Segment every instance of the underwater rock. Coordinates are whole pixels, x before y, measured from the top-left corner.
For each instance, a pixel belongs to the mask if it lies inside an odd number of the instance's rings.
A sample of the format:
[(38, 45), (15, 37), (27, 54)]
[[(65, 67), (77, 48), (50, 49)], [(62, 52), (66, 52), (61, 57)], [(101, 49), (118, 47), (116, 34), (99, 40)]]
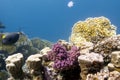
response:
[(80, 80), (80, 74), (79, 76), (80, 72), (80, 67), (78, 66), (71, 69), (66, 70), (62, 71), (61, 72), (54, 69), (53, 66), (54, 62), (49, 62), (49, 65), (45, 66), (44, 65), (45, 78), (43, 79), (48, 80)]
[(8, 71), (2, 70), (0, 72), (0, 80), (7, 80), (8, 76), (9, 76), (7, 72)]
[(92, 52), (90, 51), (93, 50), (94, 44), (91, 42), (86, 42), (82, 43), (82, 45), (80, 47), (80, 53), (81, 55), (84, 54)]
[[(8, 45), (0, 44), (1, 46), (1, 50), (7, 51), (9, 55), (10, 54), (15, 53), (20, 46), (27, 45), (31, 45), (31, 43), (28, 37), (27, 37), (22, 31), (20, 35), (19, 33), (19, 37), (18, 41), (14, 44)], [(7, 35), (9, 34), (13, 34), (11, 33), (9, 33), (5, 32), (7, 33), (1, 33)]]
[(84, 54), (86, 55), (81, 55), (78, 57), (78, 61), (81, 69), (81, 73), (80, 74), (82, 78), (82, 80), (86, 80), (86, 77), (88, 73), (96, 73), (100, 71), (100, 70), (103, 66), (103, 56), (99, 54), (95, 53), (91, 52), (93, 53)]
[(51, 47), (52, 45), (52, 43), (46, 40), (45, 40), (38, 38), (35, 38), (31, 39), (31, 40), (33, 47), (34, 47), (40, 50), (46, 47)]
[(21, 79), (22, 80), (23, 78), (23, 72), (22, 68), (23, 64), (23, 55), (20, 53), (19, 53), (9, 56), (8, 57), (5, 61), (6, 61), (6, 66), (8, 73), (9, 71), (10, 77), (10, 78), (14, 80), (15, 79)]
[(111, 53), (111, 63), (113, 63), (116, 68), (120, 68), (120, 51), (115, 51)]
[(97, 43), (97, 42), (102, 40), (104, 38), (112, 36), (116, 34), (116, 27), (110, 23), (112, 22), (108, 21), (110, 20), (106, 18), (102, 16), (103, 17), (88, 18), (84, 21), (80, 21), (76, 22), (73, 26), (71, 35), (69, 39), (70, 39), (70, 43), (71, 42), (78, 46), (79, 46), (83, 45), (81, 44), (87, 41), (88, 42)]
[(111, 71), (111, 69), (114, 70), (119, 71), (120, 73), (120, 51), (113, 51), (111, 54), (111, 63), (108, 64), (108, 66), (110, 69)]
[(109, 70), (103, 70), (105, 69), (101, 70), (102, 71), (95, 73), (97, 74), (89, 74), (87, 75), (87, 79), (85, 80), (120, 80), (120, 73), (116, 71), (109, 72)]
[(25, 59), (27, 59), (27, 57), (33, 54), (39, 53), (39, 51), (45, 47), (49, 47), (53, 44), (52, 43), (46, 40), (44, 40), (37, 38), (29, 39), (26, 34), (22, 33), (24, 34), (21, 34), (19, 39), (17, 43), (15, 44), (16, 48), (16, 51), (15, 49), (14, 53), (18, 53), (19, 52), (23, 54)]
[(39, 78), (39, 80), (42, 80), (42, 55), (40, 54), (35, 54), (30, 56), (29, 56), (26, 61), (26, 66), (28, 67), (29, 71), (32, 76), (32, 79), (34, 80), (35, 78)]
[(112, 52), (116, 51), (120, 51), (120, 34), (114, 36), (107, 38), (106, 38), (94, 45), (93, 50), (92, 51), (103, 55), (104, 59), (104, 61), (106, 65), (111, 62), (111, 57), (113, 56), (112, 53)]
[(48, 47), (46, 47), (44, 48), (40, 51), (40, 55), (41, 53), (43, 55), (42, 59), (43, 58), (42, 64), (44, 67), (44, 80), (57, 80), (55, 79), (61, 80), (62, 79), (62, 75), (61, 77), (60, 74), (53, 68), (54, 62), (52, 61), (48, 61), (47, 57), (46, 57), (49, 51), (53, 50)]
[(21, 34), (18, 41), (15, 45), (16, 47), (16, 51), (15, 49), (14, 53), (22, 53), (25, 59), (27, 59), (27, 57), (40, 51), (36, 48), (34, 47), (33, 46), (32, 41), (29, 39), (27, 35), (23, 33), (24, 34)]
[(113, 37), (106, 38), (99, 42), (94, 46), (93, 51), (97, 53), (104, 54), (108, 55), (111, 54), (112, 51), (119, 51), (120, 49), (120, 33), (119, 35), (111, 36)]
[[(27, 54), (31, 54), (30, 55), (38, 52), (39, 52), (39, 50), (43, 49), (45, 47), (51, 47), (52, 43), (46, 40), (44, 40), (37, 38), (29, 39), (27, 35), (23, 32), (21, 32), (20, 36), (19, 34), (19, 39), (15, 44), (9, 45), (2, 45), (0, 42), (1, 47), (0, 45), (0, 49), (8, 52), (8, 54), (19, 53), (23, 53), (25, 57), (25, 53), (27, 57), (30, 56)], [(9, 33), (1, 33), (4, 34), (11, 34)], [(0, 40), (1, 42), (1, 38)]]
[(0, 71), (3, 70), (5, 70), (5, 67), (6, 63), (5, 65), (4, 55), (0, 54)]
[[(0, 57), (0, 69), (3, 69), (4, 63), (3, 65), (3, 60), (7, 57), (6, 62), (6, 66), (8, 73), (9, 71), (10, 78), (7, 79), (10, 80), (120, 80), (120, 35), (116, 35), (116, 26), (112, 25), (108, 18), (102, 17), (96, 17), (94, 18), (89, 18), (84, 21), (80, 21), (74, 24), (70, 38), (69, 37), (70, 42), (66, 42), (65, 40), (60, 40), (51, 47), (52, 43), (48, 41), (37, 38), (29, 39), (25, 33), (21, 34), (19, 39), (14, 45), (6, 46), (5, 46), (0, 43), (0, 49), (5, 51), (5, 54), (4, 54), (2, 50)], [(3, 75), (4, 74), (0, 72), (0, 79), (2, 78), (1, 75)], [(15, 54), (13, 55), (9, 55), (11, 54)], [(23, 57), (24, 55), (24, 59), (23, 61)], [(1, 68), (1, 64), (2, 62), (2, 66)], [(2, 79), (6, 80), (6, 78)], [(8, 53), (10, 53), (7, 55), (6, 55)]]
[(38, 53), (40, 51), (38, 49), (33, 47), (34, 46), (26, 45), (21, 46), (23, 45), (19, 46), (15, 53), (20, 53), (18, 52), (22, 53), (25, 59), (26, 60), (29, 55), (30, 57), (30, 55)]
[(62, 78), (62, 76), (60, 77), (58, 72), (56, 71), (55, 70), (53, 67), (54, 62), (49, 62), (48, 65), (44, 66), (44, 79), (47, 80), (62, 80), (59, 78)]
[(52, 50), (48, 47), (46, 47), (44, 48), (41, 50), (40, 49), (40, 54), (45, 55), (47, 55), (48, 52)]
[(17, 46), (15, 47), (18, 47), (22, 45), (28, 45), (32, 46), (32, 42), (31, 41), (28, 37), (24, 32), (21, 32), (19, 39), (15, 45)]

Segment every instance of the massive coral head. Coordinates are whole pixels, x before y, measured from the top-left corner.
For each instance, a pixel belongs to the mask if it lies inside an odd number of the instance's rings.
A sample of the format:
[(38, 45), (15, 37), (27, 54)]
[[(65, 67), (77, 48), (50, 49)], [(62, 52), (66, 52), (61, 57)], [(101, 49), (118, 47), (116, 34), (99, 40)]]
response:
[(104, 38), (109, 37), (115, 35), (116, 35), (116, 28), (115, 26), (111, 24), (110, 20), (105, 17), (101, 16), (103, 17), (88, 18), (84, 21), (79, 21), (75, 23), (72, 29), (72, 32), (70, 37), (70, 41), (75, 44), (79, 46), (84, 42), (86, 42), (86, 41), (95, 43), (102, 40)]

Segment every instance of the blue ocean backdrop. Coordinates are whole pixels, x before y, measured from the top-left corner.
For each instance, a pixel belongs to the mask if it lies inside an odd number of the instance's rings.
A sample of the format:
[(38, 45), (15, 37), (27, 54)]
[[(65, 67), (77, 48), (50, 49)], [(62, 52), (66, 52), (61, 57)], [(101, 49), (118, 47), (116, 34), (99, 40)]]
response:
[(110, 19), (111, 23), (116, 26), (117, 26), (117, 33), (120, 33), (120, 0), (0, 0), (0, 20), (6, 27), (5, 32), (15, 32), (20, 30), (20, 29), (27, 34), (29, 38), (35, 37), (39, 37), (50, 41), (55, 42), (59, 39), (63, 39), (68, 40), (69, 36), (70, 36), (72, 27), (74, 24), (75, 23), (80, 20), (84, 20), (89, 17), (95, 17), (104, 16)]

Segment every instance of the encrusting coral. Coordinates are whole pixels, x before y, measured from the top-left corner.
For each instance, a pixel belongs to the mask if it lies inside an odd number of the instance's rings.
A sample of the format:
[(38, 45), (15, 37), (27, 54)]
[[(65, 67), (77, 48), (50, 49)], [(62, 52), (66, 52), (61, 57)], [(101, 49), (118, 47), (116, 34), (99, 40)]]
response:
[(116, 34), (116, 28), (113, 24), (112, 26), (110, 21), (108, 21), (110, 20), (104, 17), (96, 17), (94, 18), (88, 18), (84, 21), (79, 21), (76, 23), (74, 25), (72, 29), (72, 32), (70, 38), (70, 42), (71, 42), (79, 46), (81, 46), (83, 42), (91, 42), (95, 43), (102, 40), (104, 38), (112, 36)]

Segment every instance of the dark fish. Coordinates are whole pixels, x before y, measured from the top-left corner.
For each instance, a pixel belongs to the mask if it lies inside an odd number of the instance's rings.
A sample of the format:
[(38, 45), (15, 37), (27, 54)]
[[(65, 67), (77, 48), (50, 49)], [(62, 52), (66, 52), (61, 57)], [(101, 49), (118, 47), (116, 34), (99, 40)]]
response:
[(10, 33), (6, 35), (4, 34), (2, 37), (2, 44), (7, 45), (11, 45), (17, 42), (19, 38), (19, 34), (20, 36), (19, 32), (14, 32), (16, 33)]

